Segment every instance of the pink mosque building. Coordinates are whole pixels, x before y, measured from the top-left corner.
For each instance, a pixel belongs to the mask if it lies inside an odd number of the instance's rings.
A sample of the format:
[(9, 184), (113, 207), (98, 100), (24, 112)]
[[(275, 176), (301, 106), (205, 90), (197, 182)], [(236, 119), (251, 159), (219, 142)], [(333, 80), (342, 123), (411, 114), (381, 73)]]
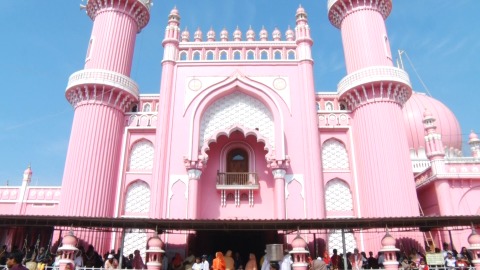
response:
[[(385, 22), (392, 9), (392, 0), (370, 1), (328, 0), (328, 18), (342, 36), (347, 74), (331, 92), (315, 92), (310, 27), (306, 11), (301, 7), (297, 8), (295, 29), (254, 32), (251, 28), (244, 34), (240, 30), (202, 33), (200, 29), (192, 33), (180, 30), (180, 12), (175, 8), (170, 12), (163, 41), (164, 54), (159, 94), (141, 95), (138, 85), (130, 78), (136, 35), (149, 23), (151, 0), (88, 0), (85, 11), (94, 23), (83, 70), (72, 73), (68, 81), (65, 95), (75, 110), (62, 187), (29, 187), (32, 170), (25, 170), (22, 187), (0, 187), (0, 210), (8, 215), (50, 215), (84, 217), (213, 220), (237, 219), (246, 220), (279, 220), (346, 218), (369, 218), (460, 215), (480, 214), (480, 140), (473, 131), (470, 138), (471, 153), (461, 153), (461, 129), (453, 113), (439, 101), (421, 93), (413, 92), (408, 73), (394, 65)], [(247, 240), (255, 240), (258, 250), (263, 251), (266, 243), (278, 241), (281, 232), (237, 232), (181, 231), (162, 234), (168, 252), (186, 253), (187, 249), (206, 251), (220, 249), (243, 249)], [(347, 250), (379, 251), (384, 233), (361, 230), (346, 234)], [(99, 250), (118, 248), (120, 233), (84, 231), (75, 233), (84, 244), (92, 244)], [(314, 240), (312, 233), (302, 234), (309, 243), (320, 242), (325, 250), (341, 249), (341, 235), (337, 230), (319, 232)], [(144, 251), (151, 232), (133, 229), (125, 233), (125, 254), (138, 248)], [(8, 244), (22, 244), (27, 227), (1, 231), (0, 240)], [(424, 246), (424, 235), (419, 232), (398, 232), (391, 235)], [(452, 239), (455, 247), (468, 246), (467, 237), (470, 231), (455, 231)], [(440, 230), (430, 234), (437, 247), (450, 240), (447, 232)], [(295, 235), (286, 235), (284, 242), (289, 244)]]

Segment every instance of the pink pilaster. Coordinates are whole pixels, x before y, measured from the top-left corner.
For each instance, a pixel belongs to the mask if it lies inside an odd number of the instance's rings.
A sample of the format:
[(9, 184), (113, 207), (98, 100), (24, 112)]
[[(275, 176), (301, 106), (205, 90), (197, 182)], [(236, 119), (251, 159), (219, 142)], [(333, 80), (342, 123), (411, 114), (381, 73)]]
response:
[(198, 194), (198, 183), (200, 179), (202, 172), (202, 170), (195, 168), (191, 168), (187, 169), (189, 181), (188, 194), (188, 218), (191, 219), (196, 219), (197, 217)]

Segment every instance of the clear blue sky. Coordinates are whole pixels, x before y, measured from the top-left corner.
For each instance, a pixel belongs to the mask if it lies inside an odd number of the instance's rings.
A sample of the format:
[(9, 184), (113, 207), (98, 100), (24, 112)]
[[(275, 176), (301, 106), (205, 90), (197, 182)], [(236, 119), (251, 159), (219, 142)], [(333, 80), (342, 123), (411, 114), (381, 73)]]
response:
[[(84, 59), (92, 25), (90, 18), (79, 7), (81, 0), (18, 1), (2, 0), (0, 4), (1, 45), (0, 76), (1, 88), (0, 109), (2, 116), (0, 122), (0, 184), (20, 185), (23, 171), (30, 162), (34, 172), (32, 185), (60, 185), (74, 111), (63, 95), (69, 75), (83, 68)], [(457, 116), (463, 130), (464, 150), (470, 129), (480, 131), (480, 96), (479, 92), (480, 82), (480, 0), (439, 1), (435, 0), (394, 0), (392, 13), (387, 21), (387, 26), (393, 53), (400, 49), (406, 51), (432, 95), (448, 106)], [(152, 8), (150, 24), (138, 35), (131, 77), (139, 84), (142, 93), (158, 93), (163, 49), (161, 45), (169, 11), (176, 5), (180, 12), (182, 29), (187, 26), (191, 31), (191, 37), (198, 26), (206, 33), (211, 26), (218, 34), (225, 26), (231, 35), (238, 24), (244, 35), (250, 24), (257, 33), (264, 25), (270, 34), (276, 26), (284, 33), (289, 25), (295, 26), (295, 12), (299, 4), (305, 7), (314, 39), (315, 85), (317, 91), (335, 91), (337, 83), (345, 76), (343, 52), (339, 31), (328, 22), (326, 1), (316, 0), (200, 0), (156, 0)], [(425, 92), (410, 66), (406, 63), (415, 90)]]

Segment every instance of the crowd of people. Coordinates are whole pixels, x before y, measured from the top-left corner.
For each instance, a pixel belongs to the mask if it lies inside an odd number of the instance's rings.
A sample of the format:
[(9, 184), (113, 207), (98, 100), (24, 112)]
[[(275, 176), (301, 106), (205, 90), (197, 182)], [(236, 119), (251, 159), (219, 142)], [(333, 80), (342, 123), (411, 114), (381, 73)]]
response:
[[(242, 260), (239, 252), (234, 253), (229, 249), (225, 254), (220, 251), (216, 252), (214, 256), (205, 254), (201, 256), (195, 256), (192, 251), (184, 260), (178, 252), (171, 259), (164, 255), (161, 270), (291, 270), (293, 261), (287, 249), (283, 258), (280, 262), (271, 262), (266, 254), (257, 260), (255, 254), (250, 253), (246, 262)], [(91, 245), (85, 250), (81, 245), (74, 255), (73, 264), (66, 265), (66, 270), (72, 270), (76, 268), (132, 269), (147, 269), (139, 250), (135, 250), (133, 254), (126, 256), (120, 255), (120, 249), (116, 252), (112, 250), (102, 256)], [(384, 256), (380, 251), (375, 258), (370, 250), (368, 258), (365, 252), (361, 252), (357, 248), (346, 254), (338, 254), (337, 249), (333, 249), (332, 257), (326, 250), (323, 256), (313, 259), (307, 255), (309, 270), (347, 270), (380, 269), (384, 268)], [(11, 252), (7, 251), (5, 244), (0, 251), (0, 265), (5, 265), (11, 270), (37, 270), (58, 269), (61, 252), (54, 254), (50, 253), (48, 248), (34, 246), (21, 250), (12, 246)], [(449, 250), (449, 245), (444, 243), (443, 250), (437, 249), (434, 253), (441, 254), (444, 259), (443, 269), (450, 269), (465, 270), (472, 267), (472, 253), (463, 246), (459, 253), (455, 250)], [(426, 254), (422, 254), (412, 247), (409, 253), (403, 252), (397, 252), (397, 257), (399, 269), (408, 270), (429, 270)]]

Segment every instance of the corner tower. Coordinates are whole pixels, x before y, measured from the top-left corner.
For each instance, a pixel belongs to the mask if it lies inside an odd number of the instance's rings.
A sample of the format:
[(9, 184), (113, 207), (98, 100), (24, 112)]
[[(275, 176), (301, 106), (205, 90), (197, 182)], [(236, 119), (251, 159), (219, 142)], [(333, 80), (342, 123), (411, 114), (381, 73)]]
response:
[[(357, 216), (364, 217), (419, 216), (418, 204), (411, 163), (409, 156), (406, 133), (402, 118), (402, 106), (412, 94), (409, 78), (406, 72), (393, 66), (389, 42), (384, 20), (388, 17), (392, 8), (392, 0), (367, 1), (359, 0), (328, 0), (328, 16), (332, 24), (341, 30), (347, 72), (347, 76), (341, 80), (338, 86), (338, 94), (341, 101), (345, 102), (353, 113), (353, 132), (357, 164), (358, 184), (358, 196), (362, 199), (357, 209)], [(398, 202), (403, 202), (400, 208)]]
[(66, 90), (66, 97), (75, 109), (73, 123), (63, 178), (60, 215), (73, 216), (112, 217), (113, 214), (122, 135), (124, 130), (124, 114), (138, 99), (139, 92), (137, 85), (130, 77), (136, 35), (149, 22), (151, 0), (88, 0), (85, 9), (87, 14), (93, 21), (93, 28), (87, 51), (84, 69), (76, 72), (70, 76)]

